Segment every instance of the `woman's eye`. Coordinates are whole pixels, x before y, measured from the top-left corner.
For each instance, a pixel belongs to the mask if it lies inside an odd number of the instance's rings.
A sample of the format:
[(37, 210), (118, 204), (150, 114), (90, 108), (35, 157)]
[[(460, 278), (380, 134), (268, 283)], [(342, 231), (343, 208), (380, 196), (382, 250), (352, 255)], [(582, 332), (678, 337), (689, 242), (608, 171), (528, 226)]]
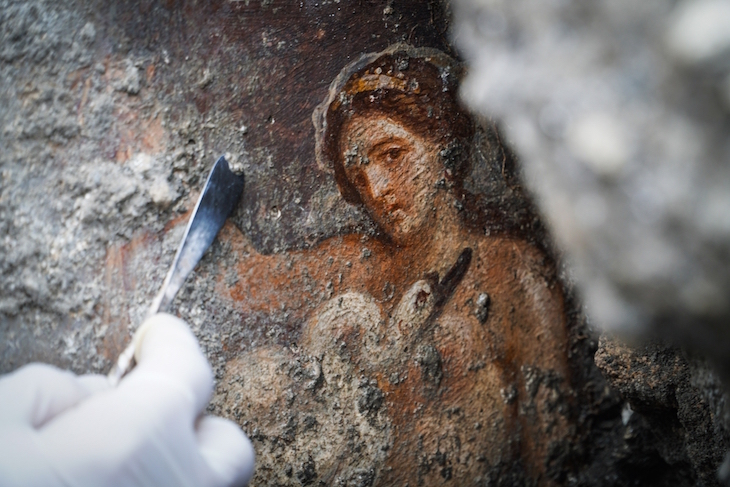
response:
[(384, 152), (384, 159), (388, 162), (394, 162), (399, 160), (402, 156), (405, 151), (403, 148), (398, 147), (394, 147), (389, 149)]

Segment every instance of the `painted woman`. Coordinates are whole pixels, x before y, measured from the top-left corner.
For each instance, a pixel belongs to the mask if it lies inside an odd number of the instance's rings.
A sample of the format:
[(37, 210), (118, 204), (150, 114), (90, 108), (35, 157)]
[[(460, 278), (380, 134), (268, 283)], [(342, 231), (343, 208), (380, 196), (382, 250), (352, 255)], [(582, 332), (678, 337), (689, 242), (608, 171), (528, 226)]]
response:
[[(539, 222), (515, 176), (514, 162), (490, 124), (479, 124), (460, 107), (456, 93), (460, 76), (459, 64), (441, 52), (398, 45), (383, 52), (364, 56), (343, 69), (314, 115), (319, 166), (332, 174), (345, 201), (363, 208), (372, 219), (375, 231), (331, 238), (306, 251), (260, 256), (239, 235), (241, 258), (238, 285), (224, 289), (243, 316), (277, 315), (282, 323), (279, 339), (262, 339), (263, 344), (238, 355), (229, 365), (228, 378), (255, 374), (259, 377), (239, 389), (250, 409), (242, 412), (267, 430), (264, 442), (272, 458), (290, 458), (292, 475), (311, 467), (314, 477), (345, 485), (353, 478), (365, 478), (372, 485), (434, 485), (453, 479), (459, 485), (482, 477), (545, 485), (557, 480), (571, 445), (566, 319), (563, 294)], [(302, 420), (318, 427), (301, 427)]]

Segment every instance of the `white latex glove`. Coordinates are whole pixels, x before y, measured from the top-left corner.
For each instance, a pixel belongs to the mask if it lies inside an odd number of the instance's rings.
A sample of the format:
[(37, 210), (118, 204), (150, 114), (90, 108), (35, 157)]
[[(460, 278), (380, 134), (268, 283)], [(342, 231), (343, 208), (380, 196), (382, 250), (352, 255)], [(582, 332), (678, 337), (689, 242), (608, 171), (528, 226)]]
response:
[(184, 322), (170, 315), (159, 314), (145, 322), (135, 356), (139, 365), (115, 388), (111, 388), (104, 376), (78, 376), (41, 363), (28, 365), (0, 379), (0, 486), (46, 487), (185, 486), (195, 487), (244, 485), (253, 474), (254, 454), (252, 445), (236, 424), (220, 418), (200, 416), (212, 395), (213, 381), (212, 372), (193, 335)]

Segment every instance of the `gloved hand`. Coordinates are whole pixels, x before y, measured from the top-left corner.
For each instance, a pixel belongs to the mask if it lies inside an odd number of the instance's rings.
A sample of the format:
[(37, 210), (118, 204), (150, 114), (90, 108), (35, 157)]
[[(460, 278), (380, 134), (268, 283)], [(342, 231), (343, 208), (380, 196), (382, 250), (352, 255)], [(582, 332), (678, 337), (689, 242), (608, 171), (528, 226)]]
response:
[(252, 445), (236, 424), (220, 418), (200, 416), (211, 396), (213, 385), (212, 372), (193, 335), (184, 322), (170, 315), (158, 314), (144, 324), (135, 355), (138, 365), (116, 388), (111, 388), (105, 377), (96, 375), (80, 376), (42, 364), (28, 365), (0, 379), (0, 486), (48, 487), (135, 486), (229, 486), (246, 484), (253, 472), (254, 454)]

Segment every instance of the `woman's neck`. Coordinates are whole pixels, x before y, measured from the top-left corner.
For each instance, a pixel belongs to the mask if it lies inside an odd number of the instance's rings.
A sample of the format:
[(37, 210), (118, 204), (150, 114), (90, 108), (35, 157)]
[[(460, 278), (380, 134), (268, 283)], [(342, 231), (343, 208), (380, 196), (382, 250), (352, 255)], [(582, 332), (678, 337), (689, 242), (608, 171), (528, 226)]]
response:
[(452, 266), (460, 254), (468, 244), (464, 227), (459, 212), (454, 203), (454, 196), (449, 192), (444, 191), (438, 195), (434, 205), (435, 210), (433, 216), (430, 220), (413, 240), (410, 252), (414, 257), (423, 263), (428, 271), (436, 271), (441, 275)]

